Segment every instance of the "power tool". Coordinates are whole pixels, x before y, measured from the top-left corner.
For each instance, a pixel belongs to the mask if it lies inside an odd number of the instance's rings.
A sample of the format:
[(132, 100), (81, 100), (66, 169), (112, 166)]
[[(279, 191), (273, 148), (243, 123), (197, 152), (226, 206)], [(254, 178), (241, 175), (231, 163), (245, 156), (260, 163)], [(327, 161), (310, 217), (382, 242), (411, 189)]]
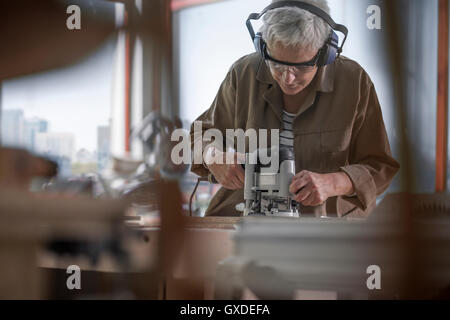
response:
[[(251, 153), (246, 153), (245, 166), (245, 174), (244, 197), (245, 203), (244, 216), (255, 215), (273, 216), (300, 217), (299, 204), (293, 199), (294, 195), (289, 192), (289, 187), (295, 174), (295, 163), (293, 150), (287, 147), (282, 147), (276, 146), (269, 149), (258, 149)], [(262, 155), (271, 160), (266, 165), (261, 162)], [(277, 161), (274, 166), (273, 161)]]

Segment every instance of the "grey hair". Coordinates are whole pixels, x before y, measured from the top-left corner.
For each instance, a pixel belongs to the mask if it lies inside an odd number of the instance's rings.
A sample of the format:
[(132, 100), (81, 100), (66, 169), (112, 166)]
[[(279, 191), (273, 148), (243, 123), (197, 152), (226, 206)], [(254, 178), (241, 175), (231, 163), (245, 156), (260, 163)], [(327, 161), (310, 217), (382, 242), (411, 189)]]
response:
[[(330, 30), (330, 26), (321, 18), (305, 10), (295, 7), (285, 7), (272, 10), (266, 13), (263, 17), (264, 24), (260, 30), (263, 38), (270, 47), (279, 43), (286, 47), (311, 49), (315, 51), (321, 48), (329, 36)], [(305, 2), (315, 5), (329, 14), (330, 10), (328, 5), (327, 0), (302, 0)], [(272, 3), (280, 1), (281, 0), (273, 0)]]

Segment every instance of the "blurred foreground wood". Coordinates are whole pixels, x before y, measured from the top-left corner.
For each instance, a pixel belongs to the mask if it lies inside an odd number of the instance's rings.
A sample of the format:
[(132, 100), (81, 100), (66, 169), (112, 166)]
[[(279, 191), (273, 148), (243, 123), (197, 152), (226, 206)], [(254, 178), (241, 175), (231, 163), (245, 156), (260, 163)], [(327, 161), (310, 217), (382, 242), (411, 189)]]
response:
[(58, 198), (46, 199), (22, 190), (2, 188), (0, 192), (0, 299), (37, 299), (45, 297), (46, 284), (40, 275), (38, 269), (38, 252), (48, 240), (57, 237), (69, 237), (70, 239), (95, 240), (101, 239), (112, 234), (117, 223), (122, 223), (125, 204), (120, 201), (109, 201), (78, 198)]
[[(182, 241), (175, 241), (172, 247), (166, 256), (166, 268), (161, 273), (157, 273), (157, 265), (161, 266), (160, 252), (162, 237), (162, 230), (158, 222), (150, 226), (128, 226), (137, 235), (126, 242), (126, 248), (131, 257), (130, 268), (125, 276), (130, 286), (136, 294), (133, 298), (140, 299), (212, 299), (214, 295), (214, 285), (217, 267), (218, 263), (232, 255), (232, 237), (235, 232), (235, 226), (240, 218), (230, 218), (214, 217), (202, 218), (181, 217), (184, 221)], [(104, 256), (97, 266), (93, 266), (87, 261), (78, 257), (66, 258), (56, 257), (44, 251), (39, 251), (39, 266), (52, 276), (55, 281), (50, 282), (55, 286), (50, 290), (60, 298), (67, 298), (80, 297), (87, 292), (90, 288), (78, 293), (70, 292), (64, 288), (65, 284), (61, 281), (65, 279), (62, 273), (69, 264), (78, 264), (89, 279), (85, 281), (105, 282), (110, 288), (113, 280), (124, 276), (114, 261)], [(149, 270), (154, 270), (152, 274), (146, 277), (143, 283), (143, 276)]]

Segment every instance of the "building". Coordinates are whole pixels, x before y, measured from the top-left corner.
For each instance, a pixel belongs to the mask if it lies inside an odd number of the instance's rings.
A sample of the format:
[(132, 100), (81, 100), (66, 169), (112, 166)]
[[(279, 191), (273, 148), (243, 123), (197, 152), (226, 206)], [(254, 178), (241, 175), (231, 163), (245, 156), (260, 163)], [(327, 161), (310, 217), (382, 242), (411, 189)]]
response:
[(74, 134), (70, 133), (36, 133), (36, 152), (40, 154), (44, 154), (52, 156), (59, 156), (74, 160), (75, 156), (75, 138)]
[(77, 163), (85, 164), (88, 163), (96, 162), (95, 153), (88, 150), (84, 148), (82, 148), (76, 152), (75, 161)]
[(2, 145), (7, 146), (26, 148), (30, 151), (36, 151), (36, 133), (44, 133), (48, 132), (48, 121), (39, 118), (25, 119), (23, 110), (19, 109), (11, 109), (9, 110), (4, 110), (2, 114), (1, 133)]
[(24, 132), (24, 115), (23, 110), (17, 109), (10, 109), (8, 110), (3, 110), (1, 114), (1, 142), (3, 146), (20, 147), (25, 147)]
[(97, 167), (99, 171), (103, 170), (106, 166), (108, 162), (110, 154), (110, 127), (108, 126), (98, 126), (97, 129)]
[(24, 138), (24, 143), (27, 149), (34, 151), (36, 150), (36, 135), (39, 133), (47, 133), (49, 125), (48, 126), (48, 121), (41, 119), (37, 118), (34, 118), (30, 119), (25, 119), (24, 124), (24, 128), (23, 132)]

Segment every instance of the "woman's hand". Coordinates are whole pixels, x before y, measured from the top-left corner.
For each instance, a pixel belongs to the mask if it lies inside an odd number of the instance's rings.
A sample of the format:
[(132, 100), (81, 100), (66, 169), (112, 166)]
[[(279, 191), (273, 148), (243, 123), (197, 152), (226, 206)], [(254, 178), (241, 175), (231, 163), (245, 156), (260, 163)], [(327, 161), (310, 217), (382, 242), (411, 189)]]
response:
[[(208, 149), (205, 153), (204, 157), (204, 161), (206, 165), (215, 178), (221, 185), (227, 189), (234, 190), (242, 189), (244, 187), (245, 177), (245, 173), (240, 163), (244, 163), (245, 159), (245, 155), (235, 152), (222, 152), (213, 147)], [(233, 159), (232, 163), (227, 164), (227, 159)]]
[(305, 206), (317, 206), (322, 204), (330, 197), (344, 195), (349, 195), (353, 193), (353, 186), (351, 181), (347, 174), (343, 172), (324, 174), (320, 174), (307, 171), (302, 171), (296, 175), (295, 175), (290, 186), (290, 192), (295, 195), (294, 200)]

